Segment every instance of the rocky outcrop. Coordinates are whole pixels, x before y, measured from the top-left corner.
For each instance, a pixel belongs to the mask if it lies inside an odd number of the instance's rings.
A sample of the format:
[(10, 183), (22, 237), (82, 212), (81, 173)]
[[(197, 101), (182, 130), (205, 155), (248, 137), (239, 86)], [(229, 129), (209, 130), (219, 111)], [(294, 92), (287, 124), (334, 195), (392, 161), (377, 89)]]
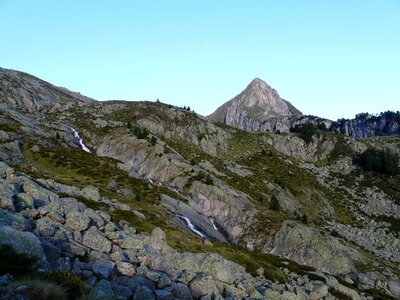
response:
[(356, 270), (353, 261), (358, 261), (365, 262), (367, 259), (355, 250), (340, 243), (337, 239), (318, 230), (298, 223), (293, 221), (285, 221), (275, 237), (272, 243), (263, 250), (268, 251), (273, 254), (281, 256), (295, 261), (300, 264), (312, 266), (319, 270), (332, 274), (348, 274)]
[[(154, 148), (150, 148), (146, 140), (126, 135), (107, 137), (102, 144), (97, 147), (97, 154), (100, 156), (105, 156), (117, 159), (124, 164), (119, 165), (132, 176), (150, 178), (157, 181), (166, 186), (175, 186), (178, 191), (182, 191), (189, 180), (194, 180), (186, 174), (192, 174), (192, 169), (196, 173), (208, 171), (202, 169), (197, 166), (193, 166), (176, 153), (165, 153), (166, 146), (160, 143)], [(243, 232), (245, 227), (251, 226), (251, 222), (255, 214), (254, 208), (248, 195), (233, 188), (222, 181), (215, 179), (213, 185), (208, 185), (195, 179), (188, 190), (189, 199), (188, 197), (189, 204), (196, 212), (208, 217), (213, 217), (225, 234), (225, 237), (232, 241), (237, 240)], [(162, 153), (161, 157), (158, 153)]]
[(400, 135), (400, 112), (394, 112), (389, 111), (382, 113), (378, 116), (366, 113), (359, 114), (353, 119), (341, 119), (331, 125), (331, 130), (335, 132), (339, 132), (357, 138), (366, 138), (368, 137), (379, 136)]
[(59, 108), (66, 105), (71, 105), (79, 102), (84, 103), (94, 101), (91, 99), (65, 89), (59, 88), (26, 73), (0, 68), (0, 95), (1, 103), (6, 105), (7, 107), (28, 112), (38, 112), (38, 113)]
[(315, 162), (327, 158), (334, 148), (336, 143), (335, 138), (328, 136), (320, 136), (314, 135), (311, 142), (307, 144), (305, 141), (296, 136), (292, 135), (281, 135), (271, 134), (263, 137), (265, 143), (270, 145), (280, 152), (292, 157), (306, 161), (311, 161)]
[(214, 113), (209, 116), (211, 120), (219, 122), (248, 131), (264, 131), (268, 130), (273, 131), (280, 130), (287, 131), (293, 121), (303, 114), (289, 103), (281, 98), (278, 93), (262, 80), (257, 78), (250, 83), (244, 91), (217, 109)]

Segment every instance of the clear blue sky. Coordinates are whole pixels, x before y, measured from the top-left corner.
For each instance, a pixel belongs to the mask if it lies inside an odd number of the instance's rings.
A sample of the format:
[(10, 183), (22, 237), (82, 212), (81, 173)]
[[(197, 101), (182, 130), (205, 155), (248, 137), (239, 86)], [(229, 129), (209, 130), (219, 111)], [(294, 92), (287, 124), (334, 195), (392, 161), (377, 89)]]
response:
[(316, 1), (218, 0), (110, 1), (0, 0), (0, 66), (25, 71), (57, 85), (66, 87), (96, 99), (157, 100), (180, 106), (188, 105), (198, 113), (206, 115), (237, 94), (255, 77), (262, 78), (304, 113), (335, 119), (342, 117), (352, 117), (358, 112), (378, 113), (383, 110), (400, 110), (400, 0), (354, 0)]

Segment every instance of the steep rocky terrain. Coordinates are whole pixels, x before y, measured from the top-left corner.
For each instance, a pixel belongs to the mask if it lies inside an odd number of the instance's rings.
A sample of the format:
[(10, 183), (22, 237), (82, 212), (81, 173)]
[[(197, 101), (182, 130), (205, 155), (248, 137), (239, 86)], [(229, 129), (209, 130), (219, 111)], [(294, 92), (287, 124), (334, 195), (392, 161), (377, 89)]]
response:
[(302, 113), (298, 110), (289, 102), (281, 98), (275, 89), (271, 88), (267, 83), (257, 77), (250, 83), (244, 91), (217, 109), (214, 113), (209, 116), (211, 120), (219, 122), (248, 131), (286, 131), (291, 127), (293, 122), (301, 117)]
[(225, 103), (207, 118), (211, 120), (241, 129), (250, 132), (264, 131), (273, 132), (288, 132), (297, 126), (301, 126), (305, 124), (310, 124), (317, 128), (324, 128), (330, 131), (339, 133), (358, 138), (364, 138), (378, 136), (400, 135), (400, 113), (388, 111), (377, 116), (366, 113), (360, 113), (353, 119), (340, 119), (336, 121), (320, 118), (314, 116), (304, 115), (289, 102), (281, 98), (275, 89), (271, 88), (267, 83), (257, 77), (241, 93)]
[[(358, 139), (317, 128), (305, 135), (303, 131), (275, 133), (262, 131), (251, 133), (200, 116), (184, 109), (161, 103), (113, 101), (98, 102), (42, 81), (24, 73), (2, 69), (0, 80), (0, 181), (0, 244), (10, 244), (14, 250), (38, 258), (31, 271), (54, 272), (68, 271), (93, 288), (86, 292), (98, 300), (103, 296), (139, 299), (385, 299), (400, 298), (400, 245), (398, 221), (400, 217), (399, 162), (400, 139), (396, 136), (377, 137)], [(10, 281), (8, 274), (0, 279), (0, 292), (10, 298), (32, 288), (26, 283), (15, 286), (19, 279), (17, 275)], [(279, 111), (265, 106), (262, 110), (292, 117), (301, 114), (271, 90), (264, 96), (273, 98), (282, 105)], [(263, 88), (264, 83), (257, 80), (252, 84)]]
[(331, 130), (358, 138), (363, 138), (377, 136), (400, 135), (400, 112), (392, 112), (388, 111), (377, 116), (365, 113), (359, 114), (353, 119), (341, 119), (333, 124)]

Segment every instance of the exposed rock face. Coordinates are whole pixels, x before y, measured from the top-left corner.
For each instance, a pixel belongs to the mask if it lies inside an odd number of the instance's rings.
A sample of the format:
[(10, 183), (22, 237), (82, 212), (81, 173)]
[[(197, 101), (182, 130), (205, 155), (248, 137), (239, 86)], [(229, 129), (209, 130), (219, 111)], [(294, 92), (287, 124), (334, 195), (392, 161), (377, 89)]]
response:
[(77, 93), (74, 93), (66, 89), (56, 87), (46, 82), (28, 74), (12, 70), (0, 68), (0, 99), (6, 103), (10, 108), (19, 109), (30, 112), (36, 112), (45, 111), (61, 107), (61, 104), (74, 103), (82, 102), (82, 103), (94, 101)]
[(366, 260), (362, 255), (355, 250), (342, 244), (336, 239), (329, 235), (322, 234), (319, 230), (291, 221), (285, 221), (276, 236), (271, 247), (270, 253), (286, 257), (299, 263), (314, 267), (319, 270), (333, 274), (347, 274), (355, 270), (353, 260), (362, 261)]
[(248, 131), (272, 130), (270, 131), (282, 130), (286, 131), (290, 126), (293, 121), (303, 114), (287, 101), (282, 99), (276, 91), (258, 77), (250, 83), (244, 91), (217, 109), (214, 113), (209, 116), (210, 119)]
[(400, 112), (386, 112), (376, 116), (364, 113), (356, 115), (354, 119), (347, 120), (345, 119), (341, 119), (336, 122), (332, 124), (331, 130), (337, 132), (343, 133), (357, 138), (366, 138), (368, 137), (379, 136), (400, 135)]
[[(124, 163), (119, 165), (134, 177), (142, 177), (151, 178), (167, 185), (174, 186), (182, 190), (189, 178), (180, 174), (190, 173), (193, 168), (199, 171), (206, 171), (196, 167), (192, 166), (180, 156), (175, 153), (164, 154), (161, 157), (157, 154), (164, 151), (165, 147), (161, 145), (157, 145), (154, 150), (148, 147), (147, 141), (126, 135), (106, 137), (103, 143), (99, 145), (96, 151), (97, 155), (111, 157), (119, 160)], [(215, 179), (215, 185), (209, 185), (195, 181), (189, 191), (191, 197), (188, 201), (193, 210), (207, 217), (213, 217), (226, 233), (225, 238), (234, 241), (240, 237), (246, 227), (250, 226), (255, 212), (249, 196), (244, 193), (233, 188), (222, 181)], [(212, 236), (216, 237), (220, 240), (225, 240), (220, 236), (213, 233)], [(207, 224), (203, 224), (202, 228), (207, 228)]]

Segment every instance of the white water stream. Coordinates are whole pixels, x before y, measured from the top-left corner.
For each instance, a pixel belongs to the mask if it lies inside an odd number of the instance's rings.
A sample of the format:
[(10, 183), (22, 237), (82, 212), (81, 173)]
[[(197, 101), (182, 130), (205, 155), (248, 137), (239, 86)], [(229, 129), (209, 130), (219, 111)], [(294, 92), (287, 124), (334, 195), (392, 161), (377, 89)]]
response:
[(192, 223), (190, 219), (182, 215), (178, 214), (176, 216), (182, 220), (185, 221), (189, 229), (194, 233), (199, 236), (203, 238), (207, 238), (207, 236), (198, 230)]
[(78, 145), (82, 148), (80, 149), (84, 150), (86, 152), (91, 153), (90, 149), (83, 143), (83, 139), (80, 137), (78, 132), (72, 127), (71, 128), (74, 134), (74, 142), (79, 144)]

